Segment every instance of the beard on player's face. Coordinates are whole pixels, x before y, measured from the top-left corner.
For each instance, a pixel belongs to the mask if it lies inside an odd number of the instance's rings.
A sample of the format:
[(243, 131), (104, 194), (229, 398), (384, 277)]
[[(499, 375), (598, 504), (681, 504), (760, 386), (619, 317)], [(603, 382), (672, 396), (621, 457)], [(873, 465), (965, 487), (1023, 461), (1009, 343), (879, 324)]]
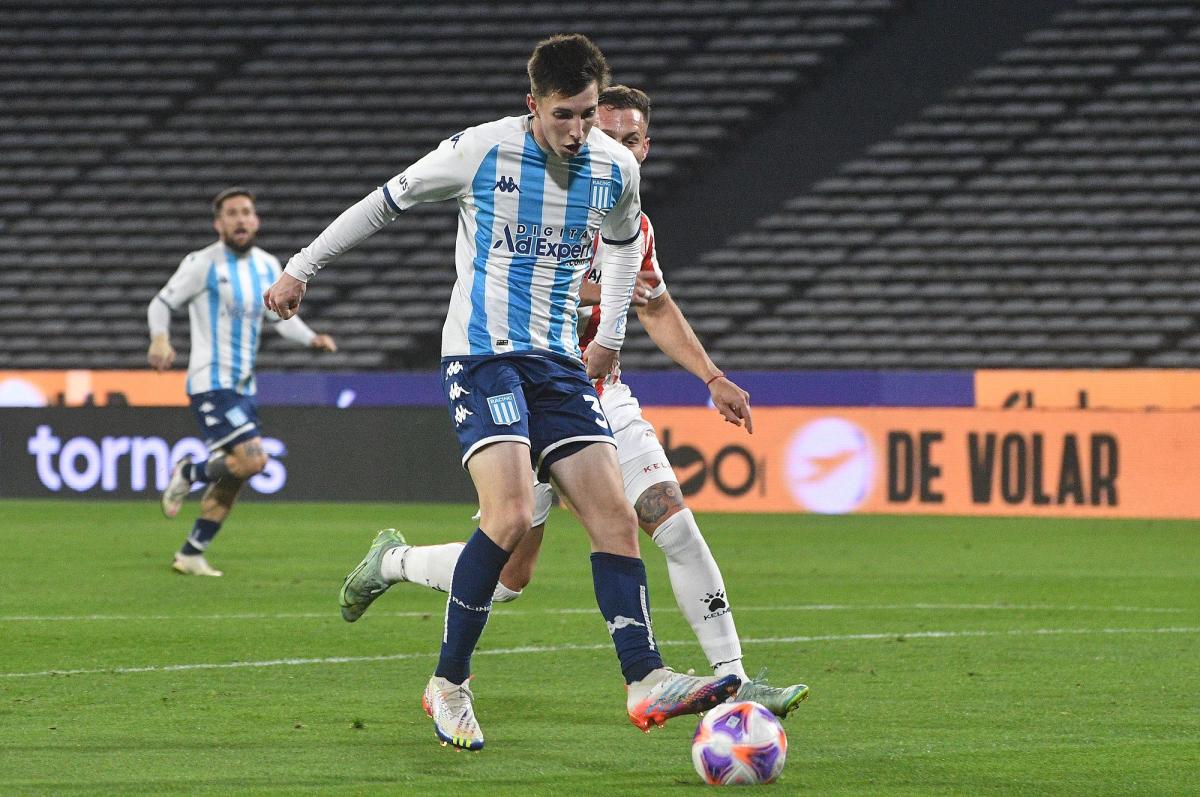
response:
[(223, 244), (237, 253), (242, 254), (249, 250), (254, 244), (259, 227), (258, 217), (252, 213), (241, 214), (231, 214), (218, 218), (214, 225)]
[(240, 254), (248, 251), (253, 245), (256, 237), (256, 233), (245, 228), (236, 228), (228, 233), (221, 233), (221, 239), (225, 246)]

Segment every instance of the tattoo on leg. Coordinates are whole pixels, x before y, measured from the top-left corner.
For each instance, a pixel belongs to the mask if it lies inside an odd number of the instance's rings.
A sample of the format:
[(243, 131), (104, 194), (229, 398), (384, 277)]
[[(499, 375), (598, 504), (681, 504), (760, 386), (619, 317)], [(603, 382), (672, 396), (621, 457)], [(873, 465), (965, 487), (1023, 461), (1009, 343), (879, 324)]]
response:
[(209, 478), (210, 482), (215, 482), (222, 478), (231, 475), (226, 460), (226, 455), (223, 453), (211, 455), (205, 466), (205, 473)]
[(681, 490), (677, 482), (664, 482), (649, 487), (640, 495), (635, 504), (635, 509), (640, 522), (646, 524), (656, 524), (662, 521), (668, 513), (674, 510), (680, 510), (685, 507)]
[(242, 449), (242, 455), (249, 459), (254, 459), (265, 455), (262, 447), (260, 443), (252, 440), (247, 442)]

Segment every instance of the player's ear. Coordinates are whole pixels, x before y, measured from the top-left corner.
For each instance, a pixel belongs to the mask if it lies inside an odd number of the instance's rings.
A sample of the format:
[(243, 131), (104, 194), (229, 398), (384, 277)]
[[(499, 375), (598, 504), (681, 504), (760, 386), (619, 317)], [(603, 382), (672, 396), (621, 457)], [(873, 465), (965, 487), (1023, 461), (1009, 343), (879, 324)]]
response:
[(643, 146), (643, 159), (647, 156), (650, 149), (651, 141), (650, 137), (644, 137)]
[(526, 99), (527, 107), (530, 113), (536, 115), (537, 109), (537, 102), (532, 94), (527, 94)]

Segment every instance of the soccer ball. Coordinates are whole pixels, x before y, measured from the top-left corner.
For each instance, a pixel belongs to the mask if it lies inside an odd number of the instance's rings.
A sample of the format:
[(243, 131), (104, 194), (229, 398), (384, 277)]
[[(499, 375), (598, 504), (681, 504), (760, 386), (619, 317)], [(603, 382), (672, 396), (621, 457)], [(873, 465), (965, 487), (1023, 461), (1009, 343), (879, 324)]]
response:
[(697, 727), (692, 744), (692, 758), (696, 771), (710, 785), (748, 785), (773, 783), (784, 768), (787, 750), (787, 738), (781, 725), (773, 713), (758, 703), (743, 701), (721, 704), (707, 713)]

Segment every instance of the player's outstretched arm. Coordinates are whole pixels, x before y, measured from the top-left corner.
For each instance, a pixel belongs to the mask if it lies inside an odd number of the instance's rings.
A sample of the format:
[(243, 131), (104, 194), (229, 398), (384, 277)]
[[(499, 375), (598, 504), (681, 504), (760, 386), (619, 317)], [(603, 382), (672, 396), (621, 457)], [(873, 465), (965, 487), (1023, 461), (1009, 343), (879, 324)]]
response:
[(170, 308), (157, 295), (150, 303), (147, 309), (148, 324), (150, 330), (151, 340), (147, 354), (147, 359), (149, 366), (158, 371), (168, 370), (173, 364), (177, 354), (170, 343), (169, 332)]
[(284, 338), (296, 344), (320, 351), (337, 352), (336, 341), (329, 335), (316, 333), (298, 316), (293, 316), (274, 324), (275, 329)]
[(713, 362), (680, 309), (667, 291), (638, 308), (639, 319), (652, 339), (661, 351), (708, 386), (713, 403), (726, 421), (739, 426), (744, 424), (748, 432), (753, 433), (752, 420), (748, 393), (727, 378)]
[(263, 295), (265, 306), (285, 320), (295, 315), (302, 301), (307, 282), (323, 267), (339, 256), (352, 249), (397, 217), (398, 212), (389, 207), (382, 191), (378, 189), (346, 210), (306, 247), (292, 257), (280, 277)]

